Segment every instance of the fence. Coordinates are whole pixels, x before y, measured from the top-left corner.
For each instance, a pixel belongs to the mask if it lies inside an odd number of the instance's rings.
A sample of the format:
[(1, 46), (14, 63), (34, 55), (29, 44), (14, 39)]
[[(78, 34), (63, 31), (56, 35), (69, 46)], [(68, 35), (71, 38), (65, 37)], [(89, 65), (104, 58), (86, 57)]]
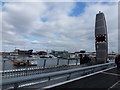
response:
[(56, 83), (61, 82), (74, 78), (82, 76), (88, 74), (102, 70), (112, 67), (116, 66), (115, 63), (105, 63), (107, 64), (102, 64), (90, 66), (81, 68), (77, 68), (73, 69), (60, 71), (47, 73), (34, 75), (23, 77), (8, 79), (3, 80), (2, 85), (3, 83), (2, 87), (3, 85), (3, 89), (12, 88), (17, 88), (26, 87), (30, 87), (32, 85), (40, 84), (39, 87), (40, 88), (41, 88), (48, 85)]
[[(68, 68), (72, 66), (70, 65), (80, 65), (79, 59), (67, 59), (69, 60), (65, 59), (66, 60), (56, 59), (56, 61), (57, 62), (55, 62), (55, 60), (54, 60), (50, 59), (43, 59), (43, 61), (42, 66), (38, 66), (30, 67), (26, 66), (23, 68), (19, 69), (5, 70), (1, 71), (0, 73), (2, 74), (2, 78), (13, 78), (17, 77), (26, 76), (37, 74), (41, 74), (41, 73), (54, 71), (64, 69), (66, 68), (67, 70), (67, 68), (70, 69)], [(51, 60), (52, 63), (52, 60), (56, 64), (52, 65), (48, 65), (50, 66), (46, 65), (48, 62), (49, 61), (50, 62), (50, 60)], [(67, 63), (64, 62), (64, 64), (59, 63), (62, 61), (67, 61), (65, 62)], [(74, 63), (71, 63), (71, 61), (74, 61)], [(109, 62), (111, 62), (115, 61), (113, 60), (111, 61)]]
[[(81, 60), (77, 59), (76, 60), (72, 59), (74, 60), (68, 59), (69, 60), (65, 59), (66, 60), (56, 59), (57, 60), (47, 59), (48, 60), (45, 59), (41, 60), (39, 59), (35, 59), (38, 60), (41, 62), (42, 62), (43, 65), (42, 66), (38, 66), (30, 67), (26, 66), (23, 68), (19, 69), (5, 70), (1, 71), (0, 73), (2, 74), (2, 78), (13, 78), (18, 77), (31, 75), (35, 74), (39, 74), (45, 72), (54, 71), (59, 69), (63, 69), (71, 66), (72, 65), (80, 65), (79, 61)], [(50, 61), (51, 60), (51, 62), (56, 62), (54, 63), (56, 64), (50, 65), (45, 65), (49, 62), (48, 61), (50, 62)], [(64, 61), (66, 61), (66, 63), (64, 62), (62, 65), (61, 62)], [(69, 63), (72, 61), (74, 61), (74, 63)]]
[(3, 80), (5, 78), (12, 78), (24, 76), (28, 76), (36, 74), (41, 74), (42, 73), (49, 72), (62, 69), (69, 67), (71, 66), (63, 65), (62, 66), (58, 66), (44, 67), (39, 67), (25, 68), (21, 69), (9, 70), (2, 71), (0, 72), (2, 75)]
[[(74, 65), (79, 65), (80, 63), (80, 59), (79, 58), (71, 59), (66, 59), (52, 58), (40, 58), (36, 59), (30, 59), (30, 61), (37, 61), (37, 67), (41, 67), (45, 68), (43, 67), (57, 66), (66, 65), (70, 65), (74, 63)], [(12, 60), (0, 60), (3, 61), (3, 71), (9, 69), (14, 69), (17, 67), (14, 67), (12, 63), (13, 63)], [(26, 66), (28, 65), (20, 67), (21, 68), (36, 67), (34, 66)]]

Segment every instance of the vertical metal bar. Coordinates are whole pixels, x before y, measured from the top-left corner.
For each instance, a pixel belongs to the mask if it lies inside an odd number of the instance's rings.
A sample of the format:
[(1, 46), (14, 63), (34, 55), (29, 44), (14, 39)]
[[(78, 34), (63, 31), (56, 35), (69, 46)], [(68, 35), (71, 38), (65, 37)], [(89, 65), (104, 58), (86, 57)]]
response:
[(48, 78), (48, 81), (50, 81), (51, 77), (50, 79), (50, 75)]
[(38, 74), (38, 67), (36, 67), (36, 74)]
[(7, 75), (3, 70), (4, 77), (5, 77), (6, 79)]
[(4, 78), (3, 75), (4, 77), (3, 72), (3, 71), (0, 73), (2, 78)]
[(8, 72), (8, 77), (7, 78), (11, 77), (10, 76), (10, 72)]
[(19, 74), (20, 70), (18, 68), (17, 77), (21, 76), (20, 75), (20, 72)]
[(68, 75), (67, 80), (69, 80), (71, 76), (71, 73), (69, 73), (69, 77)]
[(18, 87), (19, 86), (18, 83), (15, 83), (14, 86), (14, 90), (16, 90)]
[(78, 62), (78, 59), (76, 59), (76, 66)]
[(37, 74), (37, 70), (38, 71), (36, 66), (36, 73), (34, 74)]
[(28, 72), (27, 68), (26, 67), (26, 71), (25, 69), (26, 73), (26, 77)]
[(22, 70), (22, 76), (24, 76), (24, 71), (26, 70)]
[(13, 77), (14, 78), (16, 74), (16, 69), (12, 70), (8, 72), (12, 72), (10, 74), (11, 79)]
[(25, 69), (26, 77), (28, 74), (28, 68), (29, 60), (27, 60), (26, 69), (25, 67), (26, 71)]
[(14, 77), (17, 76), (18, 76), (18, 71), (16, 69), (14, 72), (13, 70)]
[(9, 74), (8, 73), (4, 71), (4, 73), (6, 77), (7, 78)]
[(9, 71), (10, 73), (10, 77), (9, 75), (10, 78), (14, 77), (14, 75), (15, 71), (11, 70), (13, 71)]
[(7, 78), (11, 77), (11, 72), (9, 72), (9, 77)]
[(43, 68), (45, 68), (46, 64), (46, 60), (45, 58)]
[(70, 60), (68, 58), (68, 62), (67, 65), (69, 65)]
[(6, 77), (7, 78), (9, 74), (8, 73), (4, 71), (4, 73)]
[(18, 76), (22, 76), (22, 73), (20, 69), (19, 73), (20, 75)]
[(31, 75), (31, 68), (29, 68), (29, 75)]
[(30, 71), (28, 67), (27, 69), (27, 75), (29, 75), (29, 71)]
[(18, 70), (17, 75), (18, 78), (20, 74)]
[(2, 61), (4, 61), (3, 66), (3, 72), (5, 69), (5, 60)]
[(14, 77), (18, 75), (15, 74), (17, 74), (17, 70), (13, 71), (12, 72)]
[(25, 70), (23, 70), (21, 69), (24, 77), (25, 74)]
[(40, 72), (40, 66), (38, 66), (38, 75)]
[(57, 60), (57, 67), (59, 64), (59, 57)]
[(26, 76), (27, 70), (25, 69), (27, 68), (23, 69), (23, 76)]
[(26, 76), (26, 68), (24, 71), (24, 76)]
[(10, 78), (14, 77), (12, 76), (13, 74), (11, 70), (10, 73)]

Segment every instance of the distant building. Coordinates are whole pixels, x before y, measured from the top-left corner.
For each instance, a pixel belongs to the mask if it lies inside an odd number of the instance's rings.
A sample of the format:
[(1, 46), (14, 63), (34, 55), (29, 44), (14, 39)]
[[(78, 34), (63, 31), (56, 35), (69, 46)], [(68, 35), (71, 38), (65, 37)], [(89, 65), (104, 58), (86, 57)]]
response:
[(50, 55), (51, 54), (54, 55), (56, 57), (64, 58), (68, 58), (69, 56), (69, 55), (68, 51), (64, 51), (66, 50), (62, 51), (51, 51)]
[(85, 50), (81, 50), (80, 53), (86, 53), (86, 51)]
[(15, 49), (14, 52), (10, 53), (12, 54), (12, 53), (17, 55), (18, 53), (18, 56), (28, 56), (32, 55), (33, 50), (25, 50)]
[(5, 57), (10, 55), (10, 52), (2, 52), (2, 56), (6, 56)]
[(35, 53), (38, 55), (47, 55), (47, 52), (43, 51), (39, 51)]
[(70, 54), (69, 57), (72, 58), (76, 58), (76, 54), (74, 53), (68, 53)]
[(18, 55), (23, 56), (27, 56), (32, 55), (33, 50), (29, 50), (27, 51), (23, 50), (19, 50), (18, 53)]

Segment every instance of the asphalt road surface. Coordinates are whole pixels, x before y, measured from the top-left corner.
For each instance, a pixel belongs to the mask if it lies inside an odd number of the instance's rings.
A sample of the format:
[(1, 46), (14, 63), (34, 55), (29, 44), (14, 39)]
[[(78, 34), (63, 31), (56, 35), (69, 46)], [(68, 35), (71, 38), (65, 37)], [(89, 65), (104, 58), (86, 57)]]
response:
[(85, 78), (81, 79), (68, 83), (58, 86), (48, 89), (46, 90), (52, 90), (57, 89), (60, 88), (58, 89), (62, 88), (60, 89), (65, 88), (97, 88), (101, 89), (110, 90), (115, 89), (116, 90), (120, 90), (120, 68), (118, 69), (119, 68), (115, 68), (107, 71), (102, 72), (98, 74), (93, 75)]

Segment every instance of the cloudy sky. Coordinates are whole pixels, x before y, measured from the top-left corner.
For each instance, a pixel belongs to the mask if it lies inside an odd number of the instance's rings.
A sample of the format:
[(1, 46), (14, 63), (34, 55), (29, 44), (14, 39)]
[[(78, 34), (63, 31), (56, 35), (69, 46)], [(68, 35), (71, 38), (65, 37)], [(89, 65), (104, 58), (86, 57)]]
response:
[(13, 51), (15, 47), (21, 49), (34, 49), (34, 51), (45, 50), (67, 50), (71, 52), (83, 50), (90, 51), (95, 51), (95, 39), (94, 35), (95, 29), (95, 18), (96, 14), (100, 11), (104, 12), (106, 19), (108, 32), (109, 48), (109, 52), (113, 51), (117, 52), (118, 48), (118, 21), (117, 23), (118, 17), (118, 8), (117, 3), (113, 2), (91, 2), (93, 3), (87, 2), (36, 2), (18, 2), (11, 2), (7, 3), (4, 3), (0, 4), (2, 7), (2, 11), (1, 9), (0, 13), (2, 13), (2, 16), (0, 16), (0, 19), (2, 19), (2, 37), (3, 51)]

